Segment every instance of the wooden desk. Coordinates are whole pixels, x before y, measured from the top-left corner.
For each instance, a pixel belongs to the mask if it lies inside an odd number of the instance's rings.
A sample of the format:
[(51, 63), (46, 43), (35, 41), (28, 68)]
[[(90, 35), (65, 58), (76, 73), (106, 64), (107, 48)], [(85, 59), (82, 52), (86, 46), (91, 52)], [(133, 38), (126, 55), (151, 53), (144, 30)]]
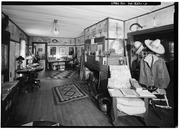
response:
[(48, 61), (49, 67), (50, 68), (54, 70), (58, 69), (59, 70), (64, 71), (65, 69), (65, 63), (72, 61), (70, 60), (56, 60), (52, 61)]
[(45, 68), (40, 66), (39, 66), (37, 67), (28, 68), (17, 70), (16, 69), (16, 73), (21, 74), (25, 74), (37, 72), (41, 71)]
[(112, 98), (113, 103), (112, 104), (111, 117), (112, 115), (113, 119), (112, 123), (115, 124), (116, 121), (118, 116), (117, 103), (117, 98), (121, 97), (125, 98), (125, 97), (129, 98), (127, 97), (142, 98), (144, 99), (146, 111), (143, 116), (144, 116), (144, 121), (146, 125), (148, 125), (147, 116), (148, 118), (149, 103), (149, 98), (155, 98), (156, 96), (149, 92), (148, 91), (148, 95), (145, 95), (141, 96), (137, 93), (136, 92), (136, 96), (126, 96), (118, 89), (108, 89), (109, 93)]

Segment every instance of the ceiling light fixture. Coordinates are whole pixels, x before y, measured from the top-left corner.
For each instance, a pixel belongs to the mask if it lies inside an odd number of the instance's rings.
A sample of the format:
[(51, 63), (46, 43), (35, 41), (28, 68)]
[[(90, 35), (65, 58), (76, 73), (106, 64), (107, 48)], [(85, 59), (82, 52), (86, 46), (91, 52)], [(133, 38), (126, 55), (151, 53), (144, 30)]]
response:
[(55, 35), (58, 35), (59, 34), (59, 30), (58, 23), (57, 24), (58, 20), (54, 20), (53, 25), (52, 33)]

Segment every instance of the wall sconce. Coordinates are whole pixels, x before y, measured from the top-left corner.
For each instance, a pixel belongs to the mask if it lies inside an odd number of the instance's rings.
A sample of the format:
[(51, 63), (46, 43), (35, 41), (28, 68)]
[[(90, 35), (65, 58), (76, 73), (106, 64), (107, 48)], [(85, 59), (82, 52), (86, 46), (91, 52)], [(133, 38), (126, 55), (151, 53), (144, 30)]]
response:
[(59, 34), (59, 30), (58, 23), (57, 24), (58, 20), (54, 20), (53, 25), (52, 33), (55, 35), (58, 35)]

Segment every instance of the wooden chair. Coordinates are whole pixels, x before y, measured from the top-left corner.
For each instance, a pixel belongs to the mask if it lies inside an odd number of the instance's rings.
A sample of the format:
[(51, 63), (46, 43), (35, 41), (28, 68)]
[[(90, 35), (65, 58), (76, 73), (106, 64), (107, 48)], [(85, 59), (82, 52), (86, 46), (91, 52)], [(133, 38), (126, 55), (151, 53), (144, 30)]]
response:
[(157, 89), (155, 93), (154, 91), (154, 96), (155, 94), (156, 98), (152, 98), (150, 101), (150, 105), (152, 106), (152, 109), (151, 109), (154, 113), (160, 120), (161, 125), (160, 123), (161, 126), (163, 122), (163, 115), (164, 117), (163, 111), (168, 111), (172, 110), (172, 108), (169, 104), (168, 98), (167, 98), (166, 94), (166, 90), (164, 89)]
[[(118, 105), (117, 101), (117, 97), (112, 97), (112, 101), (111, 112), (111, 117), (112, 121), (111, 119), (113, 125), (115, 125), (118, 118), (118, 117), (123, 116), (136, 116), (144, 118), (144, 117), (146, 113), (144, 111), (141, 113), (140, 113), (133, 115), (129, 115), (126, 113), (122, 111), (120, 111), (117, 107), (117, 103)], [(131, 78), (131, 76), (130, 71), (128, 67), (127, 67), (123, 68), (123, 70), (119, 69), (118, 69), (114, 71), (118, 71), (118, 73), (121, 73), (121, 71), (123, 71), (125, 72), (122, 72), (122, 77), (123, 76), (125, 76), (128, 72), (129, 74), (129, 78)], [(116, 89), (116, 86), (113, 86), (111, 81), (111, 83), (109, 82), (110, 80), (108, 82), (108, 88), (112, 88), (111, 89), (115, 87)], [(141, 98), (137, 97), (133, 97), (136, 98), (138, 99), (136, 100), (141, 100)], [(114, 68), (118, 68), (118, 66), (114, 66)], [(145, 107), (146, 109), (147, 105), (146, 103), (144, 107)], [(121, 80), (121, 77), (118, 77), (119, 80)], [(111, 74), (110, 78), (112, 76)], [(130, 80), (126, 81), (129, 82), (129, 81)], [(126, 98), (128, 98), (127, 96)]]
[(117, 98), (114, 98), (113, 96), (112, 100), (111, 113), (111, 122), (114, 126), (116, 124), (118, 117), (127, 116), (136, 116), (142, 118), (143, 121), (144, 119), (145, 113), (133, 115), (129, 115), (123, 112), (124, 111), (119, 111), (117, 108)]

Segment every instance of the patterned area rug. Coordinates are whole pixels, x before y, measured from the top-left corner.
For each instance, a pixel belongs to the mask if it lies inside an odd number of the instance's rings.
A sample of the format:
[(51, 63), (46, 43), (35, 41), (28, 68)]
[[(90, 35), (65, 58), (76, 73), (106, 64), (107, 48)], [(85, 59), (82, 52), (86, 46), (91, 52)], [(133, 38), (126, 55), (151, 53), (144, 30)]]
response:
[(52, 74), (48, 77), (45, 78), (48, 79), (63, 79), (70, 78), (74, 75), (72, 74), (75, 74), (76, 71), (74, 70), (66, 70), (64, 71), (58, 71)]
[(66, 84), (68, 85), (54, 87), (53, 90), (54, 95), (56, 102), (56, 104), (60, 104), (68, 102), (75, 100), (81, 99), (89, 96), (84, 92), (75, 84)]

